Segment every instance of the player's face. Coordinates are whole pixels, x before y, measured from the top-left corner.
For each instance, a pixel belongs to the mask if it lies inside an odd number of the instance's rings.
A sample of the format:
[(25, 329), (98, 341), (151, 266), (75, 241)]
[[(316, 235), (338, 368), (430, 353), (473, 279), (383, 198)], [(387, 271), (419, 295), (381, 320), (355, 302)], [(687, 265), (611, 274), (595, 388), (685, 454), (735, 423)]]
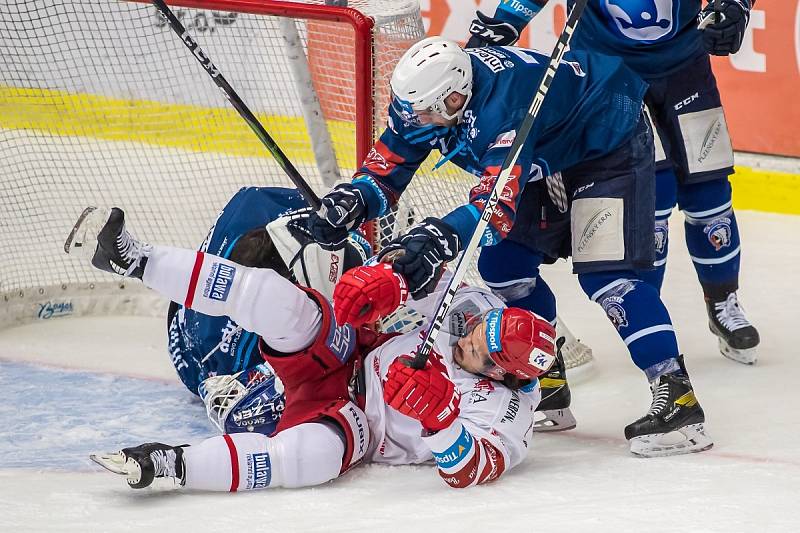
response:
[(469, 372), (480, 375), (484, 375), (493, 379), (501, 381), (503, 378), (504, 371), (493, 362), (490, 356), (485, 336), (485, 324), (483, 321), (464, 337), (460, 338), (454, 348), (453, 355), (454, 361), (463, 369)]
[(457, 118), (447, 119), (438, 113), (428, 110), (416, 112), (420, 126), (434, 125), (439, 126), (451, 127), (455, 126), (457, 122)]

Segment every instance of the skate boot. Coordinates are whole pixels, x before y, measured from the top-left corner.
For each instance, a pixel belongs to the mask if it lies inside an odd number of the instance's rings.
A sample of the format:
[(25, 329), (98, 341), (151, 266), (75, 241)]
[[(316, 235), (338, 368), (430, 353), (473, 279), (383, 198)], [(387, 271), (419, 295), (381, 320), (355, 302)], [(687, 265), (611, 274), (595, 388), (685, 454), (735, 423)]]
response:
[(576, 421), (569, 407), (571, 402), (571, 395), (566, 375), (566, 368), (563, 356), (562, 349), (564, 342), (564, 337), (560, 337), (557, 341), (557, 353), (556, 360), (551, 369), (539, 379), (542, 397), (534, 415), (534, 431), (540, 432), (553, 431), (562, 431), (573, 429), (576, 425)]
[(119, 452), (106, 454), (93, 454), (89, 457), (95, 462), (110, 471), (125, 476), (130, 487), (136, 489), (144, 488), (150, 486), (155, 478), (172, 478), (176, 480), (182, 485), (184, 480), (183, 448), (189, 445), (183, 445), (175, 447), (159, 443), (146, 443), (139, 446), (123, 449)]
[(141, 279), (143, 274), (147, 259), (152, 249), (151, 245), (138, 241), (125, 229), (124, 212), (117, 207), (111, 209), (107, 220), (97, 236), (97, 245), (92, 260), (92, 265), (101, 270), (112, 273)]
[(736, 292), (731, 292), (726, 298), (715, 300), (707, 297), (706, 302), (710, 329), (719, 339), (719, 349), (724, 356), (741, 363), (752, 365), (757, 361), (757, 347), (760, 341), (758, 332), (746, 318), (737, 298)]
[(630, 441), (630, 449), (633, 454), (645, 457), (657, 457), (699, 452), (709, 449), (713, 446), (713, 442), (704, 432), (704, 412), (697, 401), (684, 365), (683, 356), (678, 356), (680, 370), (659, 376), (650, 384), (653, 397), (650, 409), (646, 415), (625, 427), (625, 437)]

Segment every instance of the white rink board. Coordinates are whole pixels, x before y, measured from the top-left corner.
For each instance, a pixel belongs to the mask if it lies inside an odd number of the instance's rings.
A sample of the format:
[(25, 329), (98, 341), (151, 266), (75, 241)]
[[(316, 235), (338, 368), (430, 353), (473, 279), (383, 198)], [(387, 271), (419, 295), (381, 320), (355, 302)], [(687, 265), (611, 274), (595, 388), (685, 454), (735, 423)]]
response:
[[(800, 465), (796, 449), (800, 425), (800, 404), (794, 387), (800, 366), (793, 334), (800, 311), (797, 265), (800, 260), (800, 217), (739, 212), (744, 248), (741, 296), (749, 315), (762, 333), (761, 361), (754, 368), (736, 364), (720, 356), (708, 330), (700, 291), (683, 244), (680, 216), (672, 218), (673, 238), (665, 294), (699, 399), (707, 414), (709, 434), (716, 440), (715, 448), (707, 453), (659, 459), (640, 459), (629, 456), (621, 428), (645, 412), (651, 399), (641, 373), (631, 364), (623, 346), (598, 307), (586, 301), (563, 261), (545, 271), (571, 329), (594, 349), (596, 376), (573, 389), (573, 405), (579, 423), (576, 430), (562, 434), (537, 436), (526, 463), (492, 485), (459, 491), (445, 487), (431, 466), (400, 467), (364, 466), (323, 487), (297, 490), (272, 490), (246, 494), (205, 494), (166, 490), (131, 491), (120, 478), (90, 468), (59, 471), (44, 467), (8, 468), (0, 452), (0, 531), (151, 531), (190, 532), (219, 530), (288, 531), (532, 531), (797, 532)], [(61, 319), (0, 332), (0, 360), (48, 363), (176, 382), (167, 359), (162, 319)], [(149, 414), (133, 413), (118, 431), (137, 432), (169, 417), (161, 408)], [(0, 447), (13, 446), (20, 417), (36, 415), (16, 412), (0, 425)], [(41, 439), (59, 439), (42, 426)], [(44, 394), (42, 390), (29, 390), (28, 395)], [(119, 337), (120, 347), (109, 351)]]

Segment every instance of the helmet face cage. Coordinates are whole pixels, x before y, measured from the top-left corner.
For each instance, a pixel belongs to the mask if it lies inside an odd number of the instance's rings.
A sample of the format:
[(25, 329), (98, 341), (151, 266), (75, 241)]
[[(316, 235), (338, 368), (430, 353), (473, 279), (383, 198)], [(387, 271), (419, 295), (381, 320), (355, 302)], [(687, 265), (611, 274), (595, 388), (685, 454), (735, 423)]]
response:
[(411, 102), (401, 99), (393, 91), (390, 105), (393, 111), (406, 123), (416, 127), (421, 127), (422, 125), (419, 116), (412, 106)]

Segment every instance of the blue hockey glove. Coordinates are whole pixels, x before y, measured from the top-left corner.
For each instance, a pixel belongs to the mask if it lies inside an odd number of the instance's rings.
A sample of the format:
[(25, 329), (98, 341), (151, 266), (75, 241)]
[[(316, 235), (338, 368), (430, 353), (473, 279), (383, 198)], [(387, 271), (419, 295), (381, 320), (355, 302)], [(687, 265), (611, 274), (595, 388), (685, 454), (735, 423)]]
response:
[(477, 18), (471, 22), (469, 30), (471, 36), (466, 44), (465, 48), (475, 48), (487, 46), (510, 46), (517, 42), (520, 35), (518, 30), (510, 23), (494, 18), (488, 16), (479, 11), (476, 11)]
[[(460, 250), (460, 244), (458, 236), (454, 230), (440, 219), (429, 217), (410, 229), (406, 234), (399, 237), (384, 248), (379, 255), (379, 259), (388, 258), (393, 264), (394, 271), (402, 275), (406, 280), (410, 294), (415, 299), (420, 299), (432, 293), (443, 273), (447, 262), (456, 258)], [(394, 256), (401, 251), (403, 255)]]
[(348, 182), (337, 186), (321, 199), (322, 206), (319, 212), (311, 215), (308, 221), (308, 227), (315, 241), (323, 248), (329, 250), (339, 248), (344, 245), (350, 230), (355, 229), (366, 221), (367, 211), (367, 204), (358, 188)]
[(710, 2), (698, 15), (698, 27), (703, 33), (703, 43), (709, 54), (720, 56), (726, 56), (737, 52), (741, 46), (749, 19), (751, 3), (747, 0), (719, 0)]

